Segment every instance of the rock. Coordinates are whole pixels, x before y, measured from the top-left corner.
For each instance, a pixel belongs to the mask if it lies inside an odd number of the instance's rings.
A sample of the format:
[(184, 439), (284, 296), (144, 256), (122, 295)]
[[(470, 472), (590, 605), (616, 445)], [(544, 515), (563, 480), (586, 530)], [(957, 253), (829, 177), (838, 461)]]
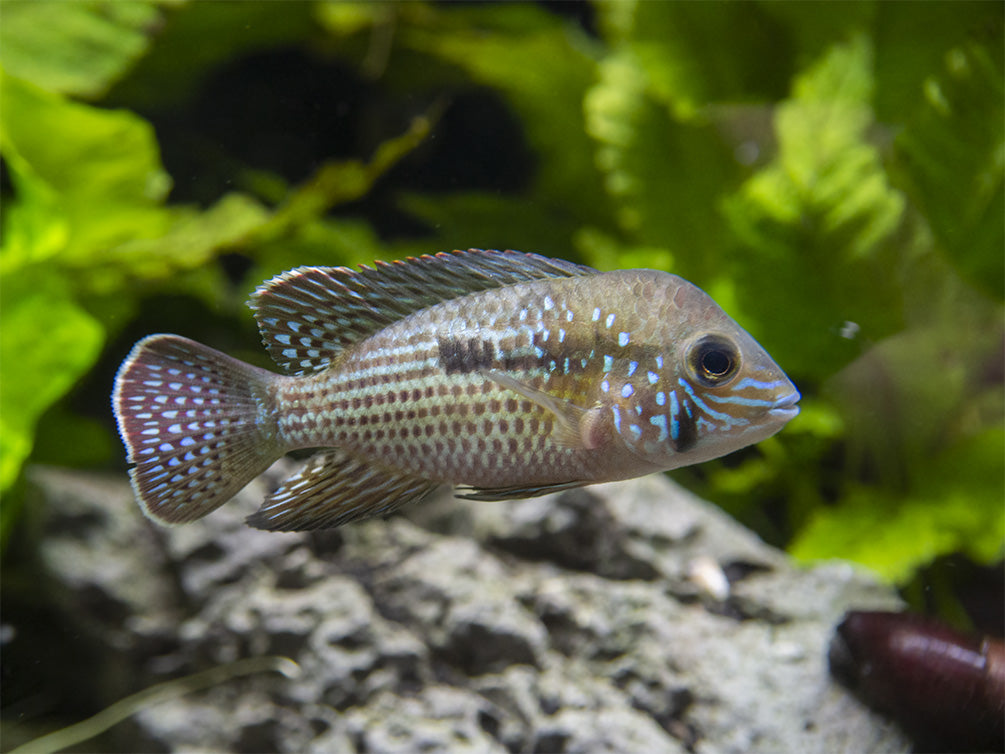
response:
[(295, 680), (273, 673), (237, 676), (144, 709), (134, 717), (131, 743), (136, 750), (325, 751), (382, 753), (433, 750), (492, 752), (592, 752), (903, 751), (910, 745), (894, 726), (866, 710), (827, 675), (826, 650), (834, 625), (848, 608), (897, 608), (896, 595), (845, 564), (799, 568), (716, 509), (660, 476), (576, 490), (532, 500), (485, 503), (442, 498), (383, 521), (368, 521), (331, 532), (279, 534), (251, 530), (242, 523), (283, 466), (205, 520), (162, 530), (141, 517), (124, 480), (53, 469), (35, 469), (33, 479), (48, 504), (40, 557), (49, 577), (62, 586), (56, 610), (89, 623), (110, 644), (130, 690), (249, 657), (276, 655), (292, 658), (301, 670)]

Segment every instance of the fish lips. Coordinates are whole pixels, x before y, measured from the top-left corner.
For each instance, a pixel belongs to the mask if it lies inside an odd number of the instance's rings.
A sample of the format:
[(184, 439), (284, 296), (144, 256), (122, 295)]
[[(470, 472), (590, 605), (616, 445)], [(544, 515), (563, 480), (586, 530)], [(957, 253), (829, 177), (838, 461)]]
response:
[(800, 410), (798, 403), (801, 398), (800, 392), (794, 390), (776, 401), (771, 407), (768, 412), (771, 417), (783, 422), (788, 422), (798, 414)]

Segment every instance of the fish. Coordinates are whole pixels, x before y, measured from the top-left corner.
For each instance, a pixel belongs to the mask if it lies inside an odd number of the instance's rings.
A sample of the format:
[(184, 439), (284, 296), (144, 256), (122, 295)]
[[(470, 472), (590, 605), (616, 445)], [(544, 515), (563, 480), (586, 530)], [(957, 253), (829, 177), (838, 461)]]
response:
[(248, 525), (270, 531), (310, 531), (383, 515), (426, 497), (443, 484), (459, 487), (459, 496), (481, 501), (526, 498), (601, 482), (621, 480), (707, 461), (769, 437), (797, 415), (800, 393), (767, 352), (702, 290), (678, 276), (663, 271), (640, 269), (601, 272), (583, 265), (524, 252), (465, 249), (351, 268), (306, 266), (287, 271), (258, 286), (249, 301), (266, 349), (284, 374), (254, 366), (177, 334), (153, 334), (137, 342), (116, 373), (112, 403), (138, 504), (148, 517), (167, 526), (194, 521), (211, 513), (288, 452), (308, 449), (316, 452), (247, 518)]

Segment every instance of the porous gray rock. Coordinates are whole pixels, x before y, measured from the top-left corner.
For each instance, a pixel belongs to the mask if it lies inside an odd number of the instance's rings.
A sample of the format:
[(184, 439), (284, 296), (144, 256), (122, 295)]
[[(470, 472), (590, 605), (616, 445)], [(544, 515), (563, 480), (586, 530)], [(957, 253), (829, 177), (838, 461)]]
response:
[(250, 530), (242, 520), (288, 467), (282, 464), (205, 520), (166, 530), (143, 519), (124, 480), (40, 467), (31, 476), (47, 503), (40, 557), (49, 576), (61, 585), (59, 606), (106, 638), (130, 689), (249, 657), (280, 654), (300, 666), (294, 680), (271, 672), (237, 677), (141, 710), (130, 729), (135, 750), (330, 752), (600, 752), (905, 751), (910, 746), (893, 725), (872, 714), (829, 678), (825, 652), (835, 625), (847, 609), (898, 608), (895, 594), (844, 563), (801, 569), (710, 505), (660, 476), (575, 490), (527, 501), (473, 502), (443, 497), (383, 521), (369, 521), (329, 532), (281, 534)]

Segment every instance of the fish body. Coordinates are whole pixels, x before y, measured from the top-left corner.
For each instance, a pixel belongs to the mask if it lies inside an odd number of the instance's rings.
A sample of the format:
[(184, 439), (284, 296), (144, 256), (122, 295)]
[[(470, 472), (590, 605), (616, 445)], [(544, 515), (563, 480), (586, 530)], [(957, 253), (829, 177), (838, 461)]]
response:
[(474, 499), (526, 497), (591, 483), (628, 478), (708, 460), (771, 436), (797, 413), (798, 391), (763, 349), (702, 291), (678, 276), (651, 270), (604, 272), (531, 254), (468, 250), (360, 269), (306, 267), (286, 272), (259, 288), (250, 302), (269, 352), (288, 374), (280, 375), (248, 365), (200, 344), (170, 334), (140, 340), (119, 370), (113, 400), (120, 430), (129, 453), (136, 496), (149, 516), (168, 524), (193, 520), (218, 507), (286, 451), (307, 448), (321, 449), (302, 470), (284, 483), (248, 521), (259, 528), (283, 530), (320, 528), (384, 513), (425, 496), (442, 483), (465, 485)]

